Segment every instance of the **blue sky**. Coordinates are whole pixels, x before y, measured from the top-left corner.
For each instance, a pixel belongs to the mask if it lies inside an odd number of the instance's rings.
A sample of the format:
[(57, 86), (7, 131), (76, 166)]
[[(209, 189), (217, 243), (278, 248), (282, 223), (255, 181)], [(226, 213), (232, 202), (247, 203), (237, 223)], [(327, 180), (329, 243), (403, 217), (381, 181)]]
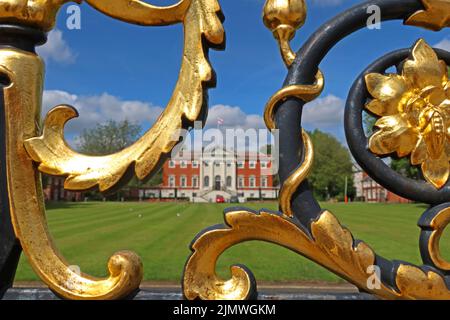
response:
[[(80, 112), (80, 118), (72, 121), (68, 128), (69, 137), (77, 135), (81, 130), (110, 119), (118, 120), (126, 118), (140, 123), (146, 128), (153, 122), (168, 101), (178, 76), (181, 58), (183, 38), (181, 25), (166, 27), (144, 27), (129, 25), (104, 16), (84, 3), (81, 7), (81, 30), (68, 30), (66, 26), (67, 13), (64, 7), (59, 14), (57, 29), (49, 35), (49, 43), (38, 51), (43, 55), (47, 65), (44, 100), (44, 112), (57, 104), (68, 103), (74, 105)], [(268, 98), (281, 87), (287, 72), (279, 55), (277, 46), (271, 34), (263, 25), (261, 15), (264, 0), (219, 0), (226, 18), (224, 25), (227, 36), (226, 51), (210, 51), (210, 61), (217, 74), (217, 88), (210, 90), (210, 123), (215, 123), (219, 117), (225, 120), (225, 127), (263, 127), (262, 114)], [(393, 50), (412, 46), (417, 39), (424, 38), (431, 44), (450, 49), (450, 33), (446, 30), (436, 33), (417, 28), (403, 26), (400, 21), (384, 23), (381, 30), (364, 30), (349, 37), (335, 48), (321, 66), (326, 78), (326, 88), (321, 98), (306, 107), (304, 123), (307, 129), (318, 128), (336, 135), (340, 140), (344, 140), (342, 115), (347, 93), (356, 76), (372, 61)], [(308, 20), (293, 42), (293, 47), (298, 49), (319, 26), (340, 12), (358, 2), (351, 0), (309, 0)], [(160, 5), (173, 4), (176, 0), (153, 0), (147, 2)]]

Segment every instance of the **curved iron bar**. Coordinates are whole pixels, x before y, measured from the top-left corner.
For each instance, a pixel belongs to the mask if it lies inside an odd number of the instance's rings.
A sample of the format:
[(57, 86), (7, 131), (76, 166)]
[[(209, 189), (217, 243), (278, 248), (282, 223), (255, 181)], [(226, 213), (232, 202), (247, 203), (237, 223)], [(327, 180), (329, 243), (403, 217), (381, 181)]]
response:
[[(290, 68), (284, 86), (303, 84), (312, 84), (321, 62), (334, 46), (349, 35), (361, 29), (366, 27), (367, 15), (367, 7), (374, 5), (380, 7), (381, 21), (398, 20), (404, 20), (422, 8), (422, 3), (418, 0), (370, 0), (354, 7), (339, 15), (323, 25), (319, 30), (314, 33), (298, 52), (296, 59)], [(303, 141), (293, 137), (301, 137), (301, 122), (302, 110), (305, 103), (298, 99), (289, 99), (278, 106), (275, 115), (275, 121), (279, 129), (280, 153), (280, 169), (279, 173), (281, 182), (286, 181), (302, 160)], [(317, 219), (322, 214), (322, 209), (313, 195), (306, 180), (293, 197), (292, 208), (296, 218), (306, 227), (310, 229), (311, 222)], [(395, 288), (395, 272), (399, 263), (390, 261), (377, 255), (376, 263), (382, 270), (382, 281), (390, 286)]]

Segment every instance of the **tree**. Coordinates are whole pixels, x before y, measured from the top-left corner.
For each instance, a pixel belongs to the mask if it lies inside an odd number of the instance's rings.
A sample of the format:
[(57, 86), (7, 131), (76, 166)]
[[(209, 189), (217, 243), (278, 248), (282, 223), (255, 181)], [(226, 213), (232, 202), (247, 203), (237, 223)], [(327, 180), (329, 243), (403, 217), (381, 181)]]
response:
[(321, 200), (326, 200), (330, 198), (338, 198), (343, 201), (345, 194), (345, 185), (347, 179), (348, 193), (349, 198), (353, 198), (356, 192), (353, 181), (353, 166), (349, 152), (336, 138), (317, 129), (310, 134), (314, 147), (314, 153), (315, 157), (313, 169), (310, 175), (309, 180), (313, 189), (315, 196)]
[(78, 139), (77, 147), (83, 153), (91, 155), (105, 155), (117, 152), (129, 146), (138, 139), (142, 131), (142, 129), (140, 125), (132, 123), (127, 120), (120, 122), (111, 120), (103, 124), (97, 124), (93, 129), (85, 129)]
[[(117, 152), (129, 146), (133, 143), (140, 137), (142, 130), (141, 126), (126, 120), (119, 122), (110, 120), (104, 124), (97, 124), (94, 128), (84, 130), (78, 139), (77, 147), (83, 153), (91, 155), (105, 155)], [(128, 187), (133, 187), (152, 186), (159, 185), (162, 181), (162, 173), (161, 170), (150, 179), (150, 180), (145, 183), (141, 182), (135, 177), (128, 183)], [(100, 198), (101, 196), (96, 192), (90, 192), (89, 195), (94, 198)], [(120, 199), (123, 193), (119, 192), (114, 195), (110, 195), (110, 199), (116, 197)]]

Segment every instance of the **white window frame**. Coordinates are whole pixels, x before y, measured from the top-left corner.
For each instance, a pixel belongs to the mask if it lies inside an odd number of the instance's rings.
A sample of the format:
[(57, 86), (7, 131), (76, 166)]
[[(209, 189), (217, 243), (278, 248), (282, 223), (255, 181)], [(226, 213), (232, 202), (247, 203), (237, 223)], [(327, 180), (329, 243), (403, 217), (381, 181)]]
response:
[(187, 161), (183, 160), (181, 161), (180, 162), (180, 168), (187, 168)]
[(249, 160), (249, 168), (251, 169), (255, 169), (256, 167), (256, 161), (251, 160), (250, 162)]
[(192, 160), (192, 168), (198, 168), (199, 166), (199, 165), (198, 161), (194, 160), (193, 162)]
[(176, 187), (176, 177), (174, 175), (170, 175), (169, 178), (169, 187)]
[(176, 166), (176, 164), (174, 160), (169, 160), (169, 168), (175, 168)]
[(187, 187), (187, 177), (184, 175), (183, 174), (180, 178), (180, 187), (184, 188)]
[(245, 180), (244, 176), (238, 176), (238, 187), (240, 188), (244, 188), (245, 186)]
[(199, 179), (198, 181), (199, 177), (197, 175), (193, 175), (191, 181), (192, 179), (191, 183), (192, 181), (192, 187), (196, 188), (197, 186), (198, 188), (198, 183)]
[(254, 188), (256, 187), (256, 177), (254, 176), (250, 176), (249, 179), (249, 187)]
[(262, 188), (267, 188), (268, 186), (268, 180), (267, 176), (262, 176), (261, 178), (261, 182), (260, 184)]
[(237, 161), (237, 167), (240, 169), (244, 169), (245, 167), (245, 162), (243, 161)]

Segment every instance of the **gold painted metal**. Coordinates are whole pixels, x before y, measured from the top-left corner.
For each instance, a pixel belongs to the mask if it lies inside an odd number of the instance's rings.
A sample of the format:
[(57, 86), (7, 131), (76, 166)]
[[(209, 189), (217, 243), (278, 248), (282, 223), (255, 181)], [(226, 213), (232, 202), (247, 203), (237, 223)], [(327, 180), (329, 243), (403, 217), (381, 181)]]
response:
[(5, 23), (15, 23), (22, 24), (48, 31), (54, 27), (56, 16), (61, 6), (68, 2), (81, 2), (81, 0), (0, 0), (0, 22)]
[(263, 19), (264, 23), (272, 32), (279, 45), (280, 51), (285, 64), (289, 67), (294, 62), (296, 55), (291, 47), (290, 42), (294, 37), (297, 30), (305, 24), (307, 13), (306, 4), (304, 0), (266, 0), (263, 13)]
[(276, 125), (274, 120), (274, 116), (277, 106), (282, 102), (289, 98), (296, 98), (304, 101), (305, 102), (309, 102), (317, 98), (322, 93), (324, 86), (324, 78), (322, 72), (319, 70), (316, 76), (316, 83), (312, 85), (294, 85), (288, 86), (280, 90), (271, 97), (266, 105), (264, 113), (264, 120), (266, 125), (268, 129), (272, 130), (276, 128)]
[(143, 270), (141, 261), (138, 256), (131, 252), (118, 252), (110, 258), (108, 265), (109, 277), (105, 279), (99, 279), (83, 274), (79, 275), (70, 269), (68, 264), (55, 247), (47, 227), (42, 193), (41, 178), (32, 160), (28, 155), (23, 144), (26, 139), (33, 137), (37, 134), (39, 129), (43, 80), (43, 62), (36, 55), (15, 49), (0, 49), (0, 72), (8, 77), (11, 83), (4, 91), (6, 126), (6, 158), (8, 190), (12, 220), (15, 232), (32, 268), (51, 289), (63, 297), (73, 299), (116, 299), (125, 297), (137, 290), (142, 279)]
[(404, 23), (408, 25), (418, 26), (436, 31), (438, 31), (446, 27), (450, 27), (450, 0), (422, 0), (425, 10), (421, 10), (417, 12), (410, 17)]
[(433, 262), (435, 266), (441, 269), (446, 271), (450, 271), (450, 262), (447, 261), (442, 257), (439, 244), (442, 235), (445, 229), (450, 223), (450, 208), (448, 208), (438, 213), (438, 215), (431, 221), (430, 225), (433, 231), (431, 235), (430, 240), (428, 246), (428, 251)]
[[(182, 127), (184, 121), (195, 122), (201, 115), (204, 102), (204, 90), (208, 83), (214, 80), (213, 72), (205, 53), (204, 36), (211, 44), (221, 46), (224, 40), (224, 30), (217, 14), (220, 10), (217, 0), (190, 0), (190, 4), (184, 16), (185, 38), (183, 57), (179, 78), (172, 96), (166, 108), (152, 128), (133, 145), (115, 154), (104, 156), (90, 156), (78, 153), (69, 147), (64, 138), (64, 126), (67, 121), (77, 116), (77, 112), (69, 106), (59, 106), (50, 111), (45, 121), (42, 136), (30, 139), (24, 144), (32, 159), (39, 163), (39, 170), (52, 175), (67, 176), (64, 187), (71, 190), (83, 190), (98, 186), (100, 191), (106, 191), (118, 184), (133, 164), (136, 175), (141, 180), (153, 173), (161, 162), (163, 155), (169, 153), (179, 140), (176, 135)], [(119, 8), (101, 1), (87, 0), (99, 6), (106, 13), (114, 16), (120, 13)], [(186, 1), (182, 1), (174, 10), (176, 14)], [(123, 14), (123, 19), (133, 19), (129, 15)], [(120, 1), (112, 3), (123, 3)]]
[(294, 172), (283, 184), (280, 191), (279, 198), (280, 210), (292, 219), (293, 213), (291, 206), (293, 194), (297, 191), (300, 185), (308, 176), (313, 166), (314, 160), (313, 144), (308, 134), (304, 129), (302, 133), (304, 148), (304, 158), (301, 164)]
[(434, 50), (423, 40), (418, 40), (412, 51), (412, 59), (406, 61), (403, 67), (402, 75), (392, 74), (385, 75), (373, 73), (366, 75), (366, 84), (370, 94), (375, 98), (365, 106), (372, 113), (381, 117), (374, 125), (380, 129), (370, 137), (369, 146), (371, 151), (379, 155), (386, 155), (396, 152), (398, 157), (410, 156), (412, 165), (421, 165), (425, 179), (437, 188), (442, 188), (448, 180), (450, 171), (450, 85), (447, 66), (444, 62), (439, 60)]
[(135, 0), (84, 0), (99, 11), (117, 19), (131, 23), (148, 26), (167, 25), (183, 21), (192, 0), (182, 0), (176, 4), (164, 7), (155, 6), (143, 1)]
[[(178, 3), (173, 5), (164, 7), (152, 5), (143, 1), (137, 0), (84, 0), (98, 10), (113, 17), (124, 21), (141, 25), (153, 26), (160, 25), (167, 25), (184, 21), (185, 16), (192, 0), (182, 0)], [(56, 16), (61, 6), (68, 2), (74, 2), (81, 3), (83, 0), (0, 0), (0, 22), (5, 23), (17, 23), (39, 28), (45, 31), (49, 31), (54, 27)]]

